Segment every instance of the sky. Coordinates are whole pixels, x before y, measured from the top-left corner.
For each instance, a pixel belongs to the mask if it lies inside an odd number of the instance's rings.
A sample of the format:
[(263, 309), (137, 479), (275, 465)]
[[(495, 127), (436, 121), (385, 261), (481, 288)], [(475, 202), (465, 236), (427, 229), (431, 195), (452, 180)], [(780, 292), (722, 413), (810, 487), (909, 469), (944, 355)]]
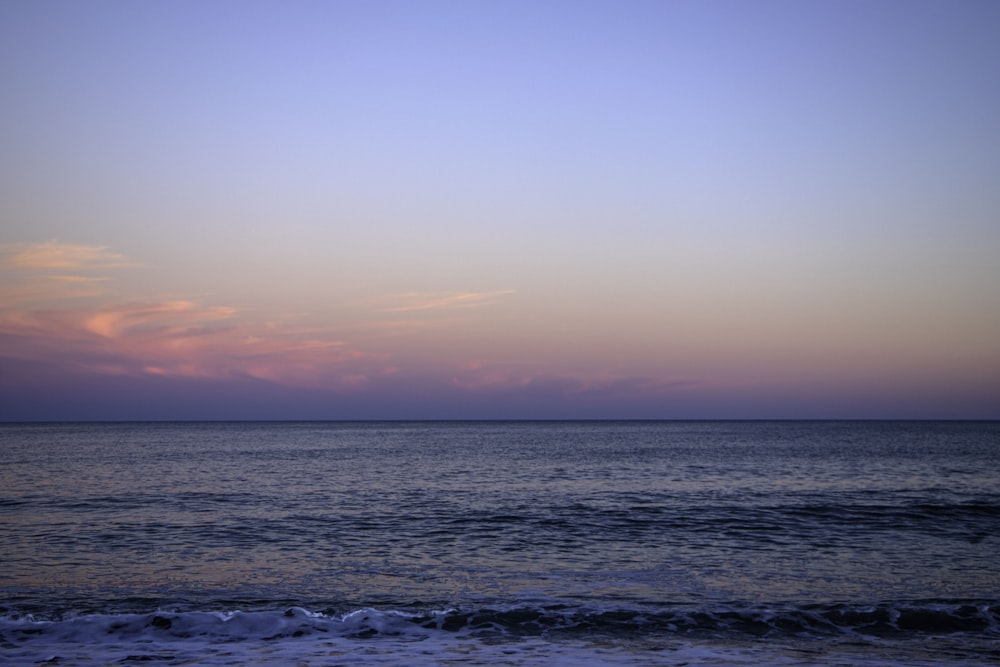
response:
[(453, 419), (1000, 418), (1000, 4), (991, 0), (685, 1), (196, 1), (152, 2), (8, 0), (0, 12), (0, 420), (211, 419)]

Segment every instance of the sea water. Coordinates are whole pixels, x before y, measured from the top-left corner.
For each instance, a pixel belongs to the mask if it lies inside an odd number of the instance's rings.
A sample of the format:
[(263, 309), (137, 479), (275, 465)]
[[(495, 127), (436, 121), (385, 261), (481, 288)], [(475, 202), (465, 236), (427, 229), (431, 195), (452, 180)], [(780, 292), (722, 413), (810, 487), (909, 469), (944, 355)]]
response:
[(992, 665), (1000, 661), (1000, 422), (310, 422), (304, 423), (0, 424), (0, 663), (18, 665)]

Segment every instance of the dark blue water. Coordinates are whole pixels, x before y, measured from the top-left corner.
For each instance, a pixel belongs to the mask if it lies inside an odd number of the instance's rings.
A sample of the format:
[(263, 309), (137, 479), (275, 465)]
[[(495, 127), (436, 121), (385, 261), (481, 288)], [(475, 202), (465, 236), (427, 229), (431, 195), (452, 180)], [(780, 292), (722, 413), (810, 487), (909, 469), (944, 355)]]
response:
[(692, 664), (758, 664), (837, 664), (849, 653), (854, 664), (991, 664), (1000, 653), (1000, 423), (908, 422), (425, 422), (413, 423), (0, 424), (0, 656), (32, 665), (55, 656), (65, 664), (191, 661), (192, 651), (202, 664), (270, 664), (292, 659), (320, 665), (334, 653), (383, 663), (432, 664), (474, 642), (478, 652), (464, 664), (664, 664), (669, 650)]

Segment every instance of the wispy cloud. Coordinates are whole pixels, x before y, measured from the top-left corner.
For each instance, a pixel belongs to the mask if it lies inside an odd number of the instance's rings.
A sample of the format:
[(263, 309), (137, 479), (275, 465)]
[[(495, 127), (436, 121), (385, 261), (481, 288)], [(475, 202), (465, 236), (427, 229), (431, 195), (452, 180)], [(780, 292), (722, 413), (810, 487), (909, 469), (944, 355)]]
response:
[(105, 284), (111, 281), (111, 277), (103, 274), (113, 270), (138, 267), (138, 263), (119, 253), (112, 251), (108, 247), (60, 243), (55, 241), (33, 244), (0, 244), (0, 308), (22, 307), (26, 304), (95, 297), (106, 293)]
[(50, 242), (26, 246), (3, 246), (0, 303), (0, 357), (30, 363), (67, 373), (214, 380), (253, 379), (287, 386), (325, 390), (352, 390), (365, 387), (435, 387), (446, 393), (481, 397), (514, 395), (587, 400), (601, 396), (625, 400), (635, 396), (665, 395), (676, 387), (678, 382), (636, 377), (628, 373), (604, 375), (571, 372), (544, 364), (491, 360), (462, 362), (461, 352), (427, 355), (435, 346), (433, 333), (463, 317), (469, 310), (489, 307), (513, 294), (514, 290), (405, 292), (349, 305), (350, 311), (335, 324), (315, 320), (307, 314), (270, 313), (266, 320), (234, 308), (189, 298), (153, 298), (142, 294), (127, 296), (111, 277), (117, 269), (139, 264), (103, 246), (77, 246)]
[(379, 300), (378, 309), (383, 312), (445, 311), (480, 307), (494, 302), (500, 298), (514, 293), (514, 290), (497, 290), (482, 292), (455, 291), (435, 292), (408, 292), (385, 296)]
[(131, 304), (105, 308), (87, 317), (83, 325), (86, 330), (107, 338), (121, 338), (123, 334), (139, 332), (154, 333), (158, 335), (171, 335), (188, 331), (192, 325), (202, 325), (231, 317), (236, 313), (236, 309), (225, 307), (200, 307), (190, 301), (170, 301), (161, 303)]
[(4, 257), (4, 264), (12, 268), (23, 270), (39, 270), (46, 271), (61, 270), (74, 271), (134, 267), (138, 265), (135, 261), (104, 246), (69, 244), (53, 240), (36, 244), (18, 245), (7, 244), (0, 247), (0, 252)]
[(364, 352), (327, 327), (302, 328), (288, 322), (257, 321), (228, 306), (204, 304), (191, 299), (125, 298), (106, 272), (140, 264), (105, 246), (74, 245), (51, 241), (37, 244), (0, 246), (0, 340), (0, 357), (55, 366), (68, 371), (107, 375), (178, 377), (212, 379), (247, 377), (292, 386), (326, 388), (355, 387), (395, 371), (385, 355)]
[(104, 305), (98, 308), (19, 310), (0, 313), (0, 335), (4, 340), (3, 356), (23, 360), (60, 364), (73, 371), (112, 375), (149, 375), (212, 379), (249, 377), (292, 386), (339, 388), (361, 385), (370, 377), (379, 377), (394, 370), (383, 356), (365, 353), (327, 331), (286, 329), (276, 330), (267, 325), (240, 320), (235, 308), (202, 305), (192, 301), (152, 301)]

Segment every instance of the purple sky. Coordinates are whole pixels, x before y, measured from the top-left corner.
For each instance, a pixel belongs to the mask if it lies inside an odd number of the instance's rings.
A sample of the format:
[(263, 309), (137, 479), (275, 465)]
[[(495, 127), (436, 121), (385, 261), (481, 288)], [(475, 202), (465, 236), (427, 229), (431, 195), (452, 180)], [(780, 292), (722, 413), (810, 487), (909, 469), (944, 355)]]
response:
[(1000, 3), (983, 1), (751, 2), (59, 2), (43, 0), (0, 4), (0, 81), (5, 98), (0, 140), (0, 419), (737, 418), (1000, 418)]

